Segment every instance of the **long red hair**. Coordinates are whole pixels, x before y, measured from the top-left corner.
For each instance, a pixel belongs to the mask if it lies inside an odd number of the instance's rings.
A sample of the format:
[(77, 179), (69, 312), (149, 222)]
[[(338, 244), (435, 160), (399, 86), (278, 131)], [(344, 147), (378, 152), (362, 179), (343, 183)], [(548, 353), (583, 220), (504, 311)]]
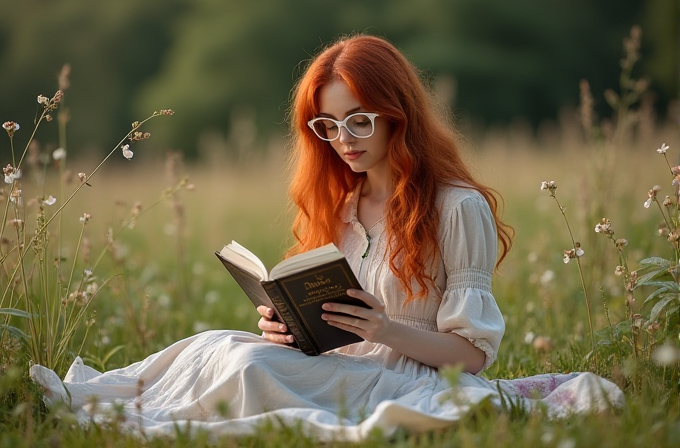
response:
[[(429, 268), (438, 256), (438, 236), (439, 218), (436, 205), (437, 190), (445, 184), (462, 183), (480, 192), (488, 202), (495, 219), (501, 248), (498, 264), (502, 261), (511, 247), (513, 230), (499, 218), (499, 196), (494, 190), (477, 182), (463, 162), (456, 144), (456, 135), (429, 92), (421, 82), (416, 69), (396, 48), (384, 39), (372, 36), (360, 35), (341, 39), (324, 50), (310, 63), (293, 92), (291, 111), (291, 128), (293, 173), (289, 193), (297, 209), (292, 231), (297, 243), (288, 251), (289, 255), (309, 250), (339, 239), (339, 224), (347, 196), (366, 174), (353, 172), (326, 141), (320, 140), (306, 124), (319, 114), (319, 90), (333, 79), (343, 81), (366, 110), (377, 113), (390, 124), (392, 132), (388, 144), (388, 158), (394, 184), (394, 191), (386, 206), (385, 222), (390, 241), (390, 267), (408, 295), (408, 300), (425, 296), (429, 288)], [(419, 292), (414, 294), (412, 283), (413, 278), (419, 284)]]

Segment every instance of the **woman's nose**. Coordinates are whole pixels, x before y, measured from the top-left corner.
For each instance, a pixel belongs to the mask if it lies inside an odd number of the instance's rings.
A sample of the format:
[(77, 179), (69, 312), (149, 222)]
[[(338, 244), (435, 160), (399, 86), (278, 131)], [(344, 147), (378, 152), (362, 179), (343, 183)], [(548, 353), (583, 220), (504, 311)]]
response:
[(349, 131), (345, 126), (341, 126), (339, 130), (340, 134), (339, 139), (342, 144), (346, 144), (354, 142), (355, 138)]

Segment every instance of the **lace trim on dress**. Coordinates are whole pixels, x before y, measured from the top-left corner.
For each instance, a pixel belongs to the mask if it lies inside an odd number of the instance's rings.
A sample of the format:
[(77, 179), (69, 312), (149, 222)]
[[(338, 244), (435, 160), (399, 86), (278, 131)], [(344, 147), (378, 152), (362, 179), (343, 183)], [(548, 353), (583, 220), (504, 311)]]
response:
[(447, 275), (447, 290), (472, 288), (470, 289), (476, 289), (491, 293), (491, 273), (482, 269), (470, 268), (455, 270)]
[(477, 348), (483, 351), (485, 355), (485, 361), (483, 366), (480, 371), (475, 374), (479, 375), (491, 365), (495, 361), (496, 357), (496, 353), (487, 341), (483, 339), (466, 338), (466, 336), (458, 335), (467, 339)]

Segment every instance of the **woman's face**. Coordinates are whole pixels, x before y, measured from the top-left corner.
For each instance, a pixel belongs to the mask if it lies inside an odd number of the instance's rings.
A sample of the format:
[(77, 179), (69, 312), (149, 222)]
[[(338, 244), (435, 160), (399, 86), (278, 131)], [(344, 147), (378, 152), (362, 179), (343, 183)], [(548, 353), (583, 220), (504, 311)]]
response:
[[(340, 136), (333, 141), (329, 142), (338, 155), (344, 160), (354, 172), (386, 172), (389, 168), (387, 157), (388, 153), (389, 127), (384, 118), (379, 117), (375, 118), (375, 129), (373, 135), (367, 138), (358, 138), (354, 136), (344, 127), (340, 127)], [(376, 112), (371, 110), (366, 110), (352, 93), (344, 82), (335, 79), (321, 88), (319, 95), (320, 117), (325, 117), (340, 121), (344, 120), (348, 115), (359, 112)]]

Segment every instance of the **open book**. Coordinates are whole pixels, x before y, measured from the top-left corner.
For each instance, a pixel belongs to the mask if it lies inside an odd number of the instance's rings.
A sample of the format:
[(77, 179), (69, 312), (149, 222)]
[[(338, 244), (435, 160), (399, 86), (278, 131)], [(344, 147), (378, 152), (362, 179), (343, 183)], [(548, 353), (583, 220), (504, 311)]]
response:
[(296, 341), (298, 347), (307, 355), (315, 355), (350, 344), (363, 341), (361, 337), (330, 325), (320, 317), (324, 312), (321, 307), (324, 302), (346, 303), (366, 307), (363, 301), (346, 295), (347, 289), (362, 289), (344, 256), (332, 243), (310, 251), (285, 259), (268, 272), (261, 260), (246, 248), (233, 241), (220, 251), (215, 253), (220, 260), (255, 306), (264, 305), (273, 309), (279, 321), (285, 323)]

